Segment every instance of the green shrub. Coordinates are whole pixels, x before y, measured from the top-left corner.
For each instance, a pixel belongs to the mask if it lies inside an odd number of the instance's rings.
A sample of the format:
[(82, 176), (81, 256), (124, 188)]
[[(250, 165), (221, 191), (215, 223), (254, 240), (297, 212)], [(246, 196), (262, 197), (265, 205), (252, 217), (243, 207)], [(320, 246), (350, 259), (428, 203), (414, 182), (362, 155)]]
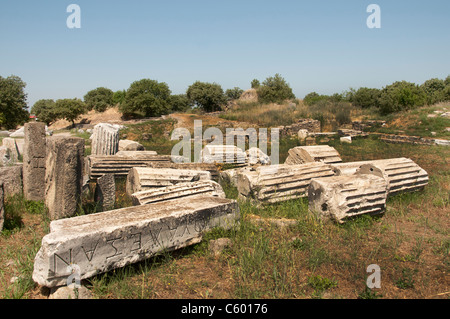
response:
[(223, 108), (221, 107), (226, 104), (227, 100), (222, 88), (219, 84), (215, 83), (208, 83), (197, 81), (189, 87), (186, 94), (191, 104), (197, 106), (201, 108), (206, 112), (212, 112), (219, 111)]
[(426, 102), (428, 105), (432, 105), (443, 100), (443, 92), (446, 86), (444, 80), (440, 80), (440, 79), (435, 78), (425, 81), (421, 86), (426, 95)]
[(176, 112), (184, 112), (188, 110), (191, 106), (189, 100), (185, 94), (181, 94), (179, 95), (173, 95), (170, 97), (170, 101), (171, 111)]
[(235, 100), (239, 99), (242, 94), (245, 91), (239, 88), (240, 87), (236, 87), (232, 89), (227, 89), (225, 93), (225, 94), (229, 100)]
[(108, 108), (112, 106), (113, 102), (113, 98), (114, 92), (108, 88), (100, 87), (90, 91), (84, 96), (84, 101), (88, 110), (92, 110), (93, 109), (98, 112), (104, 112)]
[(11, 76), (4, 78), (0, 76), (0, 125), (4, 126), (8, 129), (15, 129), (17, 125), (21, 125), (29, 120), (29, 114), (27, 108), (27, 95), (24, 90), (26, 86), (26, 83), (16, 76)]
[(251, 84), (251, 88), (254, 89), (258, 89), (260, 86), (261, 85), (259, 80), (255, 79), (253, 80), (252, 80)]
[(55, 101), (51, 99), (41, 99), (36, 102), (32, 108), (31, 111), (32, 114), (35, 114), (39, 121), (42, 122), (46, 123), (48, 126), (53, 122), (57, 120), (59, 116), (59, 114), (57, 110)]
[(426, 95), (422, 88), (417, 85), (416, 84), (404, 81), (399, 81), (387, 86), (382, 89), (380, 96), (380, 110), (382, 114), (387, 114), (396, 112), (409, 110), (415, 107), (421, 106), (425, 104), (426, 100)]
[(379, 107), (379, 100), (381, 92), (379, 89), (363, 87), (354, 92), (351, 98), (351, 101), (355, 107), (356, 106), (363, 108)]
[(258, 95), (259, 99), (262, 103), (281, 103), (289, 99), (295, 99), (295, 95), (293, 93), (291, 88), (284, 78), (282, 78), (280, 74), (277, 74), (273, 77), (268, 77), (257, 90)]
[(57, 114), (59, 118), (65, 119), (69, 121), (74, 125), (74, 122), (78, 117), (86, 112), (86, 107), (84, 102), (79, 99), (75, 98), (76, 99), (61, 99), (56, 101), (55, 105)]
[(139, 114), (148, 117), (156, 117), (168, 113), (170, 109), (170, 99), (171, 91), (166, 83), (160, 83), (155, 80), (147, 79), (141, 79), (143, 80), (136, 81), (132, 83), (126, 93), (123, 103), (119, 105), (119, 110), (125, 115), (135, 115)]

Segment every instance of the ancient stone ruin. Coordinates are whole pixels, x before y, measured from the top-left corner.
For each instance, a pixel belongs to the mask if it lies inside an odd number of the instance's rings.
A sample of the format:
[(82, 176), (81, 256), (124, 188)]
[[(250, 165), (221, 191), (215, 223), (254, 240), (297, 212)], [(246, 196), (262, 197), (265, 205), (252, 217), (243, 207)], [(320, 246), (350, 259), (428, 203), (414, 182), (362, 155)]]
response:
[(24, 124), (25, 140), (23, 159), (23, 189), (24, 195), (27, 200), (40, 201), (45, 199), (45, 191), (44, 187), (45, 183), (46, 159), (46, 142), (45, 123), (33, 122)]
[(236, 201), (215, 197), (207, 196), (191, 198), (187, 201), (183, 199), (132, 207), (100, 213), (53, 221), (50, 225), (50, 233), (43, 238), (41, 247), (35, 258), (33, 280), (42, 286), (53, 287), (66, 285), (69, 276), (73, 274), (71, 265), (78, 265), (80, 279), (85, 279), (104, 272), (143, 260), (162, 252), (174, 250), (200, 242), (204, 233), (216, 227), (221, 227), (228, 229), (234, 226), (239, 219), (239, 208)]
[(252, 170), (243, 170), (237, 172), (237, 186), (240, 198), (253, 200), (256, 204), (263, 203), (274, 203), (308, 196), (307, 195), (309, 184), (313, 178), (320, 178), (334, 176), (334, 173), (329, 165), (319, 162), (315, 162), (297, 165), (289, 165), (285, 164), (269, 166), (262, 166)]
[(364, 214), (377, 215), (385, 213), (387, 193), (387, 183), (384, 178), (370, 174), (357, 174), (353, 175), (335, 176), (324, 178), (313, 179), (310, 184), (308, 189), (309, 209), (319, 217), (325, 220), (333, 220), (339, 223), (343, 223), (346, 219)]
[(60, 137), (52, 136), (47, 139), (47, 148), (45, 182), (45, 203), (49, 211), (49, 216), (51, 220), (70, 217), (74, 216), (81, 201), (81, 195), (83, 175), (83, 161), (85, 143), (84, 139), (73, 137)]
[(285, 162), (285, 164), (293, 165), (314, 162), (322, 162), (328, 164), (334, 163), (338, 163), (343, 162), (338, 152), (334, 148), (327, 145), (318, 145), (316, 146), (306, 146), (296, 147), (288, 151), (289, 155)]
[(159, 202), (170, 200), (183, 198), (187, 200), (195, 196), (208, 196), (224, 198), (226, 197), (222, 187), (218, 183), (211, 180), (204, 180), (204, 181), (181, 183), (170, 186), (158, 188), (137, 192), (132, 194), (133, 205), (142, 205)]
[(145, 167), (135, 167), (130, 170), (127, 178), (126, 189), (128, 195), (130, 196), (135, 193), (141, 191), (152, 189), (154, 188), (170, 186), (186, 182), (193, 182), (212, 179), (210, 172), (206, 171), (187, 170), (175, 169), (165, 169)]
[(92, 141), (91, 152), (92, 155), (115, 155), (119, 150), (119, 134), (120, 126), (106, 123), (100, 123), (95, 126), (91, 138)]

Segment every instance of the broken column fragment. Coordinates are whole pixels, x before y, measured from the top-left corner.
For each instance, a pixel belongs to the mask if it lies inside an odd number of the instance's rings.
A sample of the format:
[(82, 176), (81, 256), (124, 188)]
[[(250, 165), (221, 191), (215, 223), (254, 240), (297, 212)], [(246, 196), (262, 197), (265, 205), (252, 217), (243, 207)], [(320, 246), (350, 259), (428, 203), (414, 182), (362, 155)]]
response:
[(302, 164), (312, 162), (323, 162), (327, 164), (343, 162), (339, 154), (336, 149), (327, 145), (315, 145), (313, 146), (305, 146), (297, 147), (293, 148), (288, 151), (289, 155), (285, 162), (285, 164), (293, 165), (298, 164)]
[(45, 123), (35, 122), (31, 122), (24, 125), (25, 141), (23, 157), (23, 190), (25, 199), (35, 201), (40, 201), (45, 199), (45, 190), (44, 186), (45, 182), (45, 174), (46, 168), (45, 163), (46, 159), (46, 142)]
[(48, 208), (50, 220), (54, 220), (62, 218), (72, 217), (76, 214), (79, 203), (80, 205), (83, 177), (83, 161), (85, 143), (84, 139), (73, 137), (62, 137), (55, 136), (47, 138), (46, 174), (45, 175), (45, 203)]
[(284, 164), (271, 166), (263, 166), (259, 167), (254, 170), (242, 170), (238, 171), (237, 184), (240, 198), (253, 200), (259, 203), (273, 203), (307, 196), (307, 191), (310, 181), (315, 178), (334, 176), (334, 173), (329, 165), (319, 162), (309, 163), (297, 165), (288, 165)]
[(133, 167), (130, 171), (127, 178), (126, 189), (128, 195), (131, 196), (133, 193), (159, 187), (171, 186), (179, 183), (188, 182), (192, 182), (204, 180), (211, 180), (211, 173), (207, 171), (173, 169), (141, 167)]
[(333, 220), (339, 223), (343, 223), (348, 218), (364, 214), (376, 215), (385, 213), (387, 193), (387, 184), (385, 179), (376, 175), (364, 174), (358, 174), (349, 176), (336, 176), (324, 178), (314, 179), (311, 182), (308, 189), (309, 210), (324, 220)]
[(92, 155), (115, 155), (119, 150), (119, 132), (120, 128), (118, 125), (114, 125), (107, 123), (100, 123), (95, 126), (93, 132), (91, 136), (92, 143), (91, 152)]
[(221, 227), (228, 229), (236, 225), (239, 219), (239, 208), (236, 201), (232, 200), (208, 196), (192, 198), (188, 200), (182, 199), (152, 204), (131, 207), (100, 213), (53, 221), (50, 225), (50, 233), (43, 238), (41, 247), (35, 258), (33, 280), (42, 286), (51, 287), (66, 285), (68, 277), (72, 274), (68, 265), (75, 265), (79, 267), (81, 280), (118, 268), (141, 261), (164, 251), (170, 251), (198, 243), (202, 240), (204, 233), (216, 227)]
[(149, 166), (154, 163), (164, 163), (168, 164), (171, 163), (171, 156), (155, 155), (150, 155), (143, 157), (138, 158), (121, 155), (121, 156), (114, 155), (116, 156), (89, 156), (87, 160), (89, 179), (95, 179), (105, 174), (112, 174), (116, 177), (126, 177), (131, 168), (136, 167), (145, 167)]
[(97, 179), (95, 192), (94, 197), (98, 208), (102, 211), (106, 211), (114, 209), (115, 201), (116, 196), (115, 195), (116, 190), (115, 183), (115, 179), (113, 174), (107, 174), (102, 176)]
[(201, 152), (201, 158), (203, 163), (222, 163), (233, 164), (242, 166), (246, 165), (247, 160), (247, 156), (245, 152), (241, 149), (233, 145), (206, 145)]
[(194, 182), (180, 183), (175, 185), (138, 192), (132, 194), (133, 205), (141, 205), (176, 199), (184, 198), (188, 199), (194, 196), (210, 196), (224, 198), (226, 197), (222, 187), (217, 183), (211, 180)]
[(423, 189), (428, 183), (429, 178), (428, 173), (413, 161), (407, 158), (395, 158), (393, 159), (388, 159), (368, 161), (363, 161), (346, 163), (332, 164), (332, 168), (336, 175), (352, 175), (358, 172), (369, 174), (377, 174), (385, 178), (388, 184), (388, 197), (403, 192), (409, 192)]

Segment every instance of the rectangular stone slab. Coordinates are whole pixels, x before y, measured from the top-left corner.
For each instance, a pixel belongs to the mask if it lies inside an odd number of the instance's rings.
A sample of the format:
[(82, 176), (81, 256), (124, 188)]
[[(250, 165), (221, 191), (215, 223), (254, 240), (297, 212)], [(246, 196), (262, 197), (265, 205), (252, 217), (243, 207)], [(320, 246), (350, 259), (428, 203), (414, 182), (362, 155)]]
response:
[(70, 264), (79, 265), (81, 272), (81, 279), (85, 279), (101, 273), (146, 259), (161, 252), (174, 250), (200, 242), (204, 233), (215, 227), (231, 228), (239, 221), (239, 209), (236, 201), (228, 199), (207, 196), (194, 198), (189, 200), (183, 199), (132, 207), (89, 215), (54, 221), (50, 225), (50, 233), (43, 238), (41, 247), (35, 258), (33, 280), (40, 285), (50, 287), (66, 285), (67, 279), (71, 274), (67, 268)]

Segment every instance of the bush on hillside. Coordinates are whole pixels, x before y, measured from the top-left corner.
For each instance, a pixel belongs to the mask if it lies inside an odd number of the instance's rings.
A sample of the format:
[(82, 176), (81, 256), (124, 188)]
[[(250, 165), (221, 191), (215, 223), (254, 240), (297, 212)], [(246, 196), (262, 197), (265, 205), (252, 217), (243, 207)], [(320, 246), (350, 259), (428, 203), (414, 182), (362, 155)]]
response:
[(257, 90), (258, 96), (260, 101), (264, 103), (282, 103), (287, 100), (291, 99), (295, 99), (295, 96), (291, 88), (284, 78), (282, 78), (280, 74), (277, 74), (273, 77), (268, 77)]

